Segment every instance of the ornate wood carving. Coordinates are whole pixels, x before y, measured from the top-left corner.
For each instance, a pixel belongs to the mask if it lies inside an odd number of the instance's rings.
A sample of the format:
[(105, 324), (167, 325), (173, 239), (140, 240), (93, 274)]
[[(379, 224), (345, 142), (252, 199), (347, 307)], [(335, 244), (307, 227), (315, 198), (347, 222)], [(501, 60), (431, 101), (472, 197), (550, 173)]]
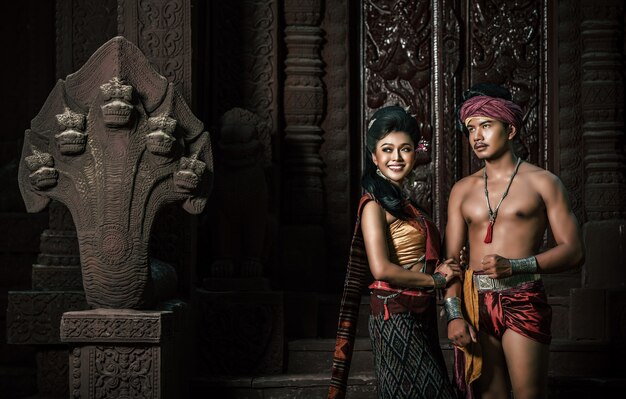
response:
[(583, 44), (582, 63), (582, 96), (584, 155), (586, 177), (585, 184), (585, 209), (588, 220), (596, 220), (624, 218), (626, 214), (626, 186), (624, 152), (623, 142), (624, 138), (624, 66), (622, 48), (615, 32), (624, 32), (623, 2), (606, 0), (601, 3), (583, 2), (582, 13), (582, 40)]
[[(516, 102), (522, 107), (524, 126), (521, 130), (521, 138), (529, 153), (527, 160), (541, 166), (547, 165), (544, 153), (547, 143), (546, 107), (547, 95), (545, 70), (547, 38), (546, 39), (547, 4), (546, 0), (530, 0), (522, 3), (516, 2), (502, 2), (491, 0), (472, 0), (468, 6), (467, 36), (469, 45), (467, 58), (469, 67), (467, 87), (477, 83), (486, 82), (500, 84), (510, 89)], [(481, 167), (476, 158), (472, 157), (472, 171)]]
[(138, 48), (123, 38), (117, 37), (104, 44), (80, 70), (58, 83), (26, 135), (20, 171), (20, 186), (29, 212), (35, 212), (44, 208), (52, 198), (65, 203), (72, 213), (77, 229), (83, 272), (83, 281), (88, 303), (96, 307), (138, 308), (149, 305), (154, 298), (152, 280), (149, 274), (147, 247), (155, 215), (164, 204), (182, 202), (185, 210), (191, 213), (201, 213), (206, 201), (212, 174), (212, 161), (208, 134), (202, 132), (202, 124), (193, 115), (178, 92), (153, 70)]
[(433, 77), (432, 92), (433, 122), (434, 135), (431, 147), (434, 162), (432, 163), (434, 182), (433, 186), (434, 200), (432, 213), (433, 217), (440, 228), (444, 228), (447, 217), (447, 203), (449, 194), (453, 185), (461, 176), (461, 136), (456, 132), (455, 109), (456, 103), (461, 87), (461, 32), (458, 1), (452, 0), (444, 0), (443, 2), (433, 1), (433, 64), (432, 69)]
[(349, 116), (349, 22), (349, 1), (326, 1), (322, 28), (326, 33), (327, 41), (323, 47), (321, 54), (325, 65), (324, 86), (329, 88), (326, 107), (328, 115), (321, 124), (324, 135), (324, 142), (320, 149), (320, 155), (326, 165), (323, 182), (325, 189), (325, 202), (328, 206), (324, 222), (327, 235), (336, 239), (329, 240), (329, 270), (341, 270), (345, 267), (352, 229), (352, 202), (357, 200), (351, 197), (350, 180), (350, 150), (351, 144)]
[(284, 109), (285, 116), (284, 159), (283, 165), (284, 177), (284, 211), (286, 218), (292, 222), (317, 224), (322, 222), (324, 211), (322, 176), (324, 165), (319, 153), (322, 142), (322, 130), (320, 126), (325, 108), (325, 91), (321, 77), (323, 73), (323, 64), (319, 54), (323, 39), (323, 32), (319, 25), (321, 16), (321, 0), (286, 0), (284, 4), (285, 26), (285, 41), (288, 49), (285, 64)]
[[(367, 121), (377, 109), (383, 106), (397, 104), (407, 107), (415, 115), (420, 127), (423, 140), (430, 143), (433, 137), (431, 88), (432, 30), (432, 15), (429, 1), (424, 0), (407, 2), (395, 0), (366, 1), (363, 7), (364, 41), (363, 45), (364, 91), (364, 114), (361, 121)], [(417, 167), (410, 179), (408, 189), (421, 206), (432, 213), (432, 170), (430, 163)], [(364, 137), (366, 127), (362, 126), (362, 133)]]

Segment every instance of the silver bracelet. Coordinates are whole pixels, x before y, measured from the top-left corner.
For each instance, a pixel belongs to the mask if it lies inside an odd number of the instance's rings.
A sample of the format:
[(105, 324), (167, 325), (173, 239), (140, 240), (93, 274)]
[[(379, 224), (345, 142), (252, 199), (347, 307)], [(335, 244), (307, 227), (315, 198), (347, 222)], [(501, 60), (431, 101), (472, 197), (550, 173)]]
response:
[(455, 319), (461, 319), (463, 318), (461, 310), (461, 301), (459, 297), (449, 297), (444, 300), (444, 307), (446, 314), (448, 322)]
[(443, 275), (443, 274), (437, 272), (432, 274), (432, 277), (434, 281), (434, 289), (442, 289), (446, 287), (447, 283), (446, 279)]
[(530, 256), (530, 257), (518, 259), (509, 259), (511, 267), (511, 271), (513, 275), (520, 274), (532, 274), (536, 273), (538, 268), (537, 263), (535, 256)]

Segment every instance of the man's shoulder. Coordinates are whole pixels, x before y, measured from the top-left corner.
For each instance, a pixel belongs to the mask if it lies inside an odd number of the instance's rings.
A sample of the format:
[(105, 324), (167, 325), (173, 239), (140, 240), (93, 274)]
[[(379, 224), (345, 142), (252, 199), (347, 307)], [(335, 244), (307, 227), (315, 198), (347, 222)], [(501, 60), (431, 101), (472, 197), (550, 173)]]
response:
[(535, 187), (536, 190), (543, 193), (548, 193), (558, 191), (562, 191), (564, 188), (563, 184), (558, 176), (547, 170), (532, 164), (526, 162), (523, 169), (521, 171), (531, 185)]
[(533, 179), (533, 181), (541, 182), (543, 184), (560, 184), (560, 179), (553, 173), (536, 165), (532, 164), (528, 162), (524, 162), (523, 167), (519, 169), (521, 173), (524, 174)]
[(453, 190), (461, 191), (469, 188), (476, 184), (481, 184), (482, 180), (482, 169), (472, 174), (467, 176), (466, 176), (457, 181), (453, 186)]

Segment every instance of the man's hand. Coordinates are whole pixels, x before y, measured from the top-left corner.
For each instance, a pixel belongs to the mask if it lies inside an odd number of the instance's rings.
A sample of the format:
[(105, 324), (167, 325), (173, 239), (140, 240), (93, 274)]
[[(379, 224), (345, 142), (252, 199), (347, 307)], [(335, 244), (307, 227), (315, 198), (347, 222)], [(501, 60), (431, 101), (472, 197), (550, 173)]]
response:
[(481, 260), (483, 270), (490, 278), (494, 279), (498, 279), (511, 276), (512, 274), (511, 266), (509, 260), (496, 254), (491, 254), (486, 256)]
[(461, 347), (467, 346), (471, 342), (477, 342), (477, 337), (475, 329), (468, 323), (463, 319), (454, 319), (449, 322), (447, 327), (448, 331), (448, 337), (451, 341), (454, 346)]

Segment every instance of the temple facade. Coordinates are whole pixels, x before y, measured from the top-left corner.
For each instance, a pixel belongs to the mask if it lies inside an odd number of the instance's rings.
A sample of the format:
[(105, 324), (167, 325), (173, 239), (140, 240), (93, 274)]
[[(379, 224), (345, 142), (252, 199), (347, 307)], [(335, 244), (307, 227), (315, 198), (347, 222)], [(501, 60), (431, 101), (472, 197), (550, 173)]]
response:
[[(624, 100), (626, 8), (621, 0), (532, 0), (516, 2), (489, 0), (228, 0), (62, 0), (43, 2), (28, 0), (6, 4), (7, 16), (0, 39), (6, 55), (1, 66), (5, 84), (2, 118), (8, 126), (0, 136), (0, 389), (11, 397), (116, 397), (116, 392), (90, 385), (89, 370), (83, 380), (71, 379), (90, 360), (85, 351), (105, 345), (67, 329), (78, 320), (101, 317), (98, 308), (115, 308), (114, 317), (127, 318), (126, 308), (140, 308), (136, 320), (149, 320), (158, 308), (157, 325), (188, 333), (116, 340), (111, 353), (122, 358), (128, 345), (156, 345), (186, 367), (175, 388), (154, 389), (171, 369), (154, 370), (159, 362), (118, 368), (112, 378), (120, 388), (136, 377), (146, 397), (204, 397), (208, 391), (221, 398), (326, 397), (340, 300), (359, 198), (366, 121), (380, 106), (398, 104), (409, 108), (419, 121), (425, 153), (410, 178), (409, 193), (443, 231), (449, 192), (454, 182), (482, 167), (463, 136), (455, 128), (455, 110), (463, 90), (476, 83), (490, 82), (508, 87), (524, 113), (521, 137), (527, 160), (560, 176), (584, 236), (587, 258), (583, 267), (543, 277), (553, 312), (553, 340), (550, 350), (550, 398), (600, 396), (625, 385), (626, 375), (619, 363), (626, 353), (626, 163)], [(134, 56), (124, 61), (131, 65), (145, 58), (151, 67), (132, 78), (138, 93), (146, 92), (150, 75), (163, 86), (162, 96), (142, 97), (147, 131), (160, 132), (153, 154), (159, 156), (163, 139), (184, 143), (184, 148), (200, 148), (211, 177), (202, 181), (203, 203), (167, 204), (153, 212), (147, 231), (136, 232), (148, 256), (174, 268), (177, 277), (170, 291), (186, 310), (165, 310), (154, 301), (110, 301), (106, 294), (93, 294), (93, 280), (85, 279), (84, 222), (63, 200), (67, 194), (60, 187), (50, 203), (27, 209), (18, 184), (27, 129), (50, 133), (46, 124), (38, 124), (38, 114), (64, 115), (54, 98), (89, 120), (90, 91), (77, 83), (88, 66), (107, 62), (101, 47), (113, 39), (130, 43)], [(367, 334), (368, 301), (364, 295), (349, 391), (353, 398), (375, 398), (372, 355)], [(99, 216), (118, 203), (107, 184), (120, 188), (114, 172), (112, 180), (89, 195), (114, 201), (100, 210), (82, 202), (77, 208)], [(124, 261), (116, 237), (102, 239), (103, 259)], [(193, 170), (194, 155), (173, 152), (160, 164), (188, 159), (170, 171)], [(171, 100), (194, 122), (172, 125), (165, 112)], [(449, 367), (453, 359), (442, 318), (439, 333)], [(67, 112), (64, 128), (88, 132), (94, 126), (80, 124)], [(121, 297), (133, 290), (115, 282), (105, 290)], [(555, 244), (549, 230), (544, 237), (544, 249)], [(180, 125), (193, 132), (178, 140)], [(38, 156), (38, 168), (51, 161)]]

